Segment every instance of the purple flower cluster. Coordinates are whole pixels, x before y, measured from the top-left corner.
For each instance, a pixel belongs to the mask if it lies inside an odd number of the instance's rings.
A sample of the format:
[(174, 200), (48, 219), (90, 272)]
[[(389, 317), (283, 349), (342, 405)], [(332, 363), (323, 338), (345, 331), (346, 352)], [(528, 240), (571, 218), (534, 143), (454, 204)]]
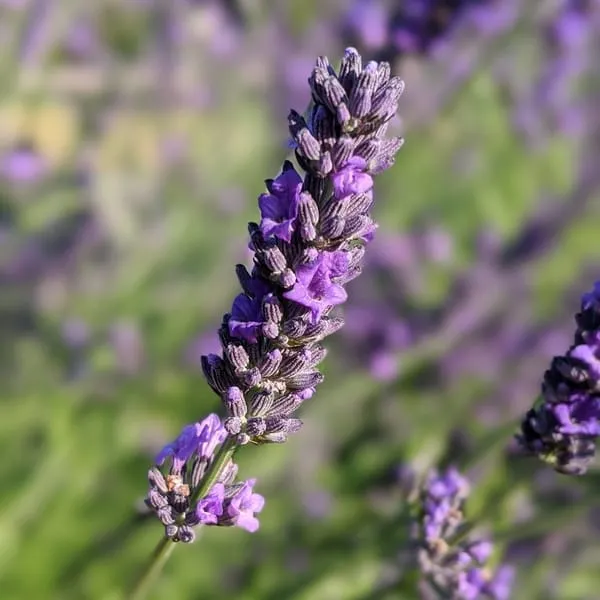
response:
[(516, 14), (514, 3), (495, 0), (407, 0), (393, 3), (389, 8), (384, 3), (373, 0), (355, 0), (347, 12), (345, 22), (345, 35), (373, 51), (379, 51), (386, 57), (429, 54), (439, 43), (447, 38), (460, 22), (467, 22), (483, 33), (494, 33), (504, 30), (514, 21)]
[(526, 413), (521, 425), (521, 431), (517, 438), (521, 445), (528, 451), (536, 454), (543, 460), (553, 465), (556, 470), (562, 473), (579, 475), (585, 473), (595, 454), (595, 442), (600, 433), (600, 282), (596, 282), (592, 291), (582, 296), (580, 310), (575, 317), (577, 327), (572, 345), (564, 355), (554, 357), (549, 368), (544, 375), (541, 392), (541, 400)]
[(430, 473), (421, 490), (420, 504), (421, 512), (419, 523), (419, 565), (427, 581), (435, 591), (457, 600), (474, 600), (485, 598), (496, 600), (509, 600), (514, 573), (511, 567), (501, 566), (492, 573), (487, 565), (493, 551), (493, 547), (490, 541), (483, 539), (462, 538), (460, 542), (453, 544), (453, 539), (460, 533), (465, 524), (463, 510), (465, 501), (469, 493), (469, 483), (455, 468), (449, 468), (442, 474)]
[(289, 114), (289, 126), (299, 170), (289, 161), (285, 162), (281, 172), (275, 179), (266, 181), (267, 192), (259, 197), (260, 223), (249, 223), (250, 247), (254, 254), (254, 263), (251, 273), (241, 264), (236, 268), (242, 291), (235, 299), (230, 313), (226, 314), (220, 332), (223, 355), (210, 354), (202, 358), (203, 370), (210, 385), (222, 398), (227, 415), (224, 425), (238, 444), (282, 442), (302, 424), (291, 415), (301, 403), (312, 396), (323, 377), (317, 369), (326, 352), (320, 342), (343, 325), (341, 317), (330, 315), (331, 309), (347, 301), (345, 284), (359, 275), (366, 243), (372, 239), (376, 226), (369, 214), (373, 199), (373, 176), (389, 167), (402, 143), (400, 138), (385, 139), (388, 122), (396, 114), (398, 99), (404, 87), (400, 79), (391, 76), (389, 64), (370, 62), (363, 67), (360, 55), (353, 49), (347, 49), (337, 74), (325, 58), (319, 59), (309, 80), (314, 103), (307, 121), (294, 110)]
[[(257, 480), (251, 479), (241, 483), (234, 483), (238, 467), (230, 460), (226, 465), (219, 479), (204, 496), (194, 502), (195, 493), (214, 458), (216, 449), (225, 441), (227, 434), (218, 416), (212, 413), (202, 421), (186, 426), (176, 440), (163, 448), (156, 458), (156, 466), (149, 471), (150, 489), (145, 501), (148, 507), (153, 510), (165, 528), (165, 535), (172, 540), (188, 543), (194, 540), (194, 527), (198, 525), (237, 526), (251, 532), (258, 530), (259, 523), (255, 515), (261, 512), (265, 499), (252, 491)], [(170, 467), (166, 476), (160, 469), (168, 460)]]
[[(348, 48), (337, 73), (325, 58), (319, 58), (309, 80), (313, 104), (307, 120), (294, 110), (287, 118), (299, 169), (287, 160), (277, 178), (266, 181), (267, 192), (258, 197), (261, 222), (248, 224), (254, 264), (250, 273), (242, 264), (236, 267), (242, 291), (234, 300), (230, 312), (225, 315), (219, 333), (222, 353), (201, 356), (202, 369), (210, 386), (220, 397), (227, 415), (222, 424), (215, 414), (202, 422), (186, 426), (179, 437), (159, 454), (156, 467), (149, 472), (150, 491), (146, 500), (165, 527), (167, 537), (175, 541), (192, 541), (194, 525), (237, 525), (253, 532), (259, 527), (255, 515), (263, 508), (263, 498), (252, 492), (255, 480), (234, 484), (237, 468), (230, 457), (224, 465), (212, 458), (217, 447), (234, 449), (241, 445), (283, 442), (303, 425), (292, 413), (311, 396), (323, 378), (317, 367), (327, 352), (320, 342), (345, 324), (342, 318), (330, 314), (333, 308), (347, 301), (346, 284), (359, 275), (366, 244), (373, 238), (376, 226), (369, 213), (373, 200), (373, 176), (392, 166), (403, 139), (385, 137), (389, 122), (396, 113), (404, 83), (392, 75), (388, 63), (369, 62), (365, 66), (356, 50)], [(171, 468), (166, 476), (158, 467), (171, 456)]]

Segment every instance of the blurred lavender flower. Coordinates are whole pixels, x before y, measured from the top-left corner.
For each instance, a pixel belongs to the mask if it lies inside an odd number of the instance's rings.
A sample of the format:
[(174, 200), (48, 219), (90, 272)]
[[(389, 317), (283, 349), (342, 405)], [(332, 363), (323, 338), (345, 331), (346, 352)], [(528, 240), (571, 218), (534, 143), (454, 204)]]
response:
[(16, 185), (32, 184), (37, 182), (47, 173), (47, 164), (43, 157), (29, 143), (20, 143), (9, 149), (0, 157), (0, 177), (9, 183)]
[[(492, 573), (487, 565), (493, 551), (493, 544), (485, 539), (473, 539), (459, 535), (465, 526), (463, 510), (465, 501), (469, 494), (469, 483), (456, 469), (450, 468), (441, 474), (434, 472), (430, 473), (422, 487), (419, 501), (420, 513), (417, 536), (420, 549), (418, 554), (419, 566), (426, 579), (443, 598), (448, 597), (457, 600), (475, 600), (481, 598), (490, 598), (494, 600), (509, 600), (514, 574), (513, 569), (507, 566), (502, 566)], [(454, 543), (453, 538), (462, 537), (461, 541)]]
[(600, 25), (600, 4), (594, 0), (561, 0), (554, 11), (541, 27), (543, 61), (540, 71), (528, 96), (522, 99), (517, 108), (516, 118), (517, 126), (527, 135), (535, 140), (545, 128), (572, 136), (583, 133), (585, 125), (585, 106), (580, 92), (585, 73), (596, 67), (593, 57), (595, 53), (591, 43)]
[(383, 2), (375, 2), (372, 0), (354, 0), (347, 10), (343, 26), (344, 26), (346, 36), (370, 51), (376, 51), (385, 47), (389, 40), (388, 26), (389, 14), (389, 9), (385, 6)]
[(89, 61), (97, 57), (101, 48), (101, 41), (97, 30), (93, 23), (83, 19), (79, 19), (72, 23), (69, 28), (62, 43), (61, 48), (67, 58), (79, 62), (84, 62)]
[(600, 282), (596, 282), (592, 291), (582, 296), (580, 310), (575, 317), (577, 327), (573, 344), (564, 355), (554, 357), (550, 367), (544, 375), (540, 402), (528, 411), (521, 425), (521, 433), (516, 437), (523, 447), (554, 466), (560, 473), (580, 475), (585, 473), (595, 454), (595, 442), (600, 433)]
[(220, 349), (220, 344), (218, 336), (214, 330), (210, 330), (199, 334), (194, 337), (185, 348), (183, 354), (183, 361), (185, 365), (196, 368), (199, 368), (201, 364), (201, 356), (218, 352)]
[(518, 3), (495, 0), (407, 0), (386, 5), (384, 2), (373, 0), (355, 0), (350, 6), (345, 16), (343, 28), (345, 37), (373, 51), (377, 51), (387, 58), (409, 55), (427, 55), (432, 52), (452, 34), (459, 24), (469, 24), (482, 34), (492, 35), (504, 31), (513, 24), (518, 14)]
[(383, 381), (390, 381), (397, 377), (399, 366), (398, 355), (422, 336), (425, 323), (429, 318), (422, 308), (417, 308), (419, 294), (423, 291), (427, 270), (430, 266), (439, 265), (443, 268), (450, 265), (454, 257), (454, 240), (442, 227), (431, 225), (421, 225), (409, 234), (383, 234), (373, 244), (373, 249), (366, 261), (368, 283), (351, 288), (351, 300), (345, 312), (348, 324), (342, 335), (353, 351), (346, 359), (358, 366), (367, 367), (374, 378)]

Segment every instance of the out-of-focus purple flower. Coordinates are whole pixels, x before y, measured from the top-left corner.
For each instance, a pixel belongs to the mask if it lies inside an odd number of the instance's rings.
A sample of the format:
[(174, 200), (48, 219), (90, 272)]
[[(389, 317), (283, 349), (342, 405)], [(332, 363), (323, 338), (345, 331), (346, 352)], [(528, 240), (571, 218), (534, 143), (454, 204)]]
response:
[(272, 236), (290, 242), (297, 221), (299, 206), (299, 199), (302, 186), (302, 179), (290, 162), (286, 160), (281, 174), (274, 180), (267, 180), (266, 183), (269, 193), (260, 195), (258, 202), (261, 213), (260, 229), (265, 239)]
[(557, 471), (567, 474), (584, 474), (595, 454), (595, 444), (600, 431), (600, 285), (597, 281), (591, 292), (582, 295), (580, 309), (575, 318), (577, 325), (573, 344), (564, 356), (556, 356), (544, 375), (541, 392), (541, 401), (527, 412), (521, 424), (521, 431), (517, 438), (521, 445), (528, 451), (536, 454), (543, 460), (553, 465)]
[(311, 310), (313, 323), (316, 323), (324, 312), (333, 306), (344, 303), (348, 296), (342, 285), (332, 280), (343, 275), (347, 272), (349, 265), (349, 258), (347, 253), (342, 251), (321, 251), (316, 259), (310, 263), (298, 266), (296, 275), (297, 279), (292, 289), (284, 293), (284, 297), (292, 301), (307, 307)]
[(62, 336), (66, 344), (71, 348), (76, 349), (84, 347), (89, 342), (90, 336), (90, 331), (88, 325), (82, 320), (73, 318), (67, 320), (63, 323), (61, 328)]
[(204, 0), (201, 2), (196, 2), (198, 11), (197, 28), (205, 38), (210, 51), (215, 58), (222, 59), (229, 59), (235, 56), (242, 46), (242, 36), (238, 26), (230, 17), (223, 3), (217, 0)]
[(98, 32), (90, 22), (83, 20), (79, 20), (72, 24), (68, 30), (62, 45), (63, 51), (71, 58), (80, 61), (84, 61), (94, 58), (97, 54), (100, 48), (100, 42)]
[(331, 513), (333, 504), (331, 494), (325, 490), (313, 490), (303, 495), (302, 500), (302, 504), (305, 512), (310, 519), (322, 519)]
[(26, 7), (29, 1), (30, 0), (0, 0), (0, 7), (3, 7), (11, 9), (21, 9)]
[(562, 0), (549, 15), (548, 19), (543, 25), (543, 54), (544, 58), (539, 75), (535, 78), (532, 91), (524, 98), (520, 99), (519, 113), (527, 134), (534, 139), (547, 131), (551, 133), (558, 132), (564, 135), (577, 136), (585, 131), (585, 99), (582, 95), (586, 88), (583, 84), (587, 72), (591, 74), (597, 65), (592, 58), (596, 54), (593, 45), (600, 18), (600, 6), (596, 1), (580, 0)]
[(521, 7), (520, 3), (513, 0), (493, 0), (475, 1), (463, 2), (469, 5), (465, 15), (466, 19), (474, 25), (480, 33), (489, 36), (496, 35), (505, 31), (514, 25), (518, 18)]
[(255, 515), (261, 512), (265, 503), (264, 497), (252, 491), (256, 483), (256, 479), (250, 479), (236, 488), (233, 495), (225, 499), (223, 506), (223, 514), (219, 519), (218, 525), (231, 525), (239, 527), (252, 533), (258, 530), (259, 526), (259, 522)]
[(484, 591), (487, 595), (495, 600), (509, 600), (514, 586), (515, 576), (515, 569), (509, 565), (500, 565), (497, 569), (492, 578), (484, 586)]
[(38, 182), (44, 176), (47, 171), (47, 164), (43, 157), (28, 144), (21, 144), (5, 152), (0, 160), (0, 176), (10, 183), (17, 184), (29, 184)]
[[(352, 346), (352, 359), (356, 365), (366, 366), (373, 377), (380, 381), (391, 381), (397, 377), (399, 370), (399, 353), (413, 341), (414, 335), (410, 324), (405, 319), (400, 319), (390, 307), (389, 303), (382, 303), (378, 296), (351, 303), (344, 309), (347, 323), (344, 333), (344, 337)], [(368, 290), (369, 294), (376, 293), (376, 286), (377, 276)]]
[(157, 465), (162, 465), (167, 457), (172, 457), (174, 463), (180, 470), (193, 454), (197, 454), (199, 457), (207, 459), (211, 458), (217, 446), (223, 442), (227, 434), (221, 423), (219, 417), (215, 414), (211, 414), (202, 421), (185, 426), (179, 436), (172, 442), (166, 445), (157, 456), (155, 460)]
[(223, 516), (223, 505), (225, 497), (225, 486), (221, 483), (216, 483), (205, 497), (199, 500), (195, 510), (198, 519), (200, 524), (209, 525), (217, 525), (219, 517)]
[(372, 0), (355, 0), (349, 7), (344, 18), (344, 35), (350, 39), (355, 39), (370, 49), (389, 55), (427, 55), (440, 49), (460, 24), (467, 24), (475, 27), (482, 35), (495, 35), (505, 31), (513, 25), (519, 13), (519, 3), (506, 0), (456, 0), (452, 2), (445, 0), (406, 0), (392, 3), (387, 7), (385, 3)]
[(511, 570), (502, 566), (494, 573), (490, 573), (487, 563), (493, 551), (493, 547), (490, 541), (485, 539), (462, 538), (460, 542), (453, 544), (452, 539), (464, 524), (464, 503), (469, 493), (469, 482), (454, 468), (450, 468), (442, 473), (431, 472), (422, 487), (420, 499), (421, 513), (419, 540), (421, 547), (418, 557), (421, 570), (426, 579), (435, 585), (436, 589), (441, 590), (457, 600), (475, 600), (485, 597), (494, 600), (507, 600), (512, 585)]
[(469, 490), (468, 482), (455, 468), (451, 468), (441, 475), (431, 474), (426, 483), (425, 494), (423, 500), (423, 528), (425, 540), (432, 543), (447, 536), (446, 528), (455, 528), (456, 512), (468, 494)]
[(389, 12), (382, 2), (371, 0), (354, 0), (349, 7), (345, 16), (344, 27), (351, 38), (356, 37), (362, 47), (368, 50), (379, 50), (388, 44), (388, 30)]

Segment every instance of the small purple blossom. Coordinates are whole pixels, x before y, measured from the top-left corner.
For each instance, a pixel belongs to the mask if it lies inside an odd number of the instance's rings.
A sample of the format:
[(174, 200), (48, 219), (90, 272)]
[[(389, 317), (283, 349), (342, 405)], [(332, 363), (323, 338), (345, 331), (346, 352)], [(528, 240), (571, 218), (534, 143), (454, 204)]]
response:
[(249, 479), (239, 487), (231, 497), (226, 499), (223, 505), (224, 509), (222, 517), (219, 521), (219, 524), (226, 525), (234, 525), (252, 533), (258, 530), (259, 526), (259, 522), (255, 515), (261, 512), (265, 503), (264, 497), (259, 494), (252, 492), (257, 479)]
[(296, 273), (297, 280), (292, 289), (284, 293), (284, 297), (292, 301), (307, 307), (311, 310), (313, 323), (318, 322), (323, 313), (333, 306), (344, 303), (348, 297), (343, 285), (334, 282), (333, 278), (339, 277), (347, 272), (349, 265), (349, 258), (347, 253), (342, 251), (323, 251), (318, 254), (317, 258), (310, 263), (299, 266)]
[(225, 496), (225, 486), (221, 483), (216, 483), (205, 497), (201, 499), (196, 506), (195, 512), (200, 524), (209, 525), (216, 525), (219, 519), (223, 514), (223, 504)]
[(261, 213), (260, 229), (265, 239), (273, 236), (289, 243), (297, 222), (299, 207), (299, 199), (302, 186), (302, 179), (290, 162), (286, 160), (281, 174), (274, 180), (267, 180), (267, 186), (269, 193), (260, 195), (258, 202)]
[(360, 194), (370, 192), (373, 186), (373, 180), (370, 174), (366, 173), (367, 163), (365, 159), (357, 156), (352, 158), (338, 171), (332, 175), (333, 184), (335, 197), (339, 199), (346, 197), (352, 194)]
[[(358, 275), (366, 241), (371, 238), (376, 226), (371, 216), (373, 175), (391, 166), (403, 140), (385, 137), (386, 125), (395, 114), (405, 84), (397, 77), (392, 77), (390, 64), (370, 62), (363, 69), (361, 57), (355, 49), (347, 48), (337, 76), (325, 57), (319, 57), (309, 79), (313, 105), (308, 121), (293, 109), (288, 116), (288, 127), (294, 142), (295, 158), (303, 172), (302, 177), (288, 161), (277, 178), (266, 182), (268, 193), (260, 195), (261, 224), (249, 223), (252, 272), (240, 265), (235, 268), (243, 291), (234, 299), (230, 313), (224, 316), (219, 334), (221, 353), (201, 356), (201, 366), (207, 382), (220, 399), (227, 416), (222, 423), (216, 415), (184, 428), (180, 436), (159, 453), (156, 466), (149, 471), (150, 488), (145, 501), (164, 525), (166, 538), (187, 543), (193, 541), (195, 525), (237, 526), (253, 533), (260, 527), (256, 515), (263, 510), (264, 498), (254, 491), (255, 479), (236, 483), (238, 468), (233, 459), (235, 449), (248, 444), (282, 443), (303, 425), (293, 412), (315, 393), (316, 386), (324, 379), (317, 367), (327, 352), (320, 342), (343, 326), (342, 318), (327, 315), (331, 308), (347, 300), (344, 285)], [(160, 468), (168, 457), (173, 457), (167, 475)], [(206, 495), (203, 482), (213, 484)]]
[(349, 7), (345, 20), (345, 27), (351, 36), (356, 36), (363, 46), (368, 49), (377, 50), (385, 46), (388, 40), (388, 10), (383, 4), (372, 0), (354, 0)]
[(185, 426), (179, 436), (172, 442), (166, 445), (157, 456), (155, 461), (157, 465), (162, 465), (170, 455), (173, 459), (173, 463), (180, 468), (195, 454), (206, 459), (211, 458), (217, 446), (223, 442), (227, 434), (221, 423), (220, 418), (214, 413), (206, 417), (203, 421)]
[(34, 183), (40, 180), (45, 174), (47, 170), (47, 166), (46, 162), (41, 155), (34, 150), (30, 145), (22, 144), (6, 152), (0, 160), (0, 175), (6, 180), (15, 184), (23, 184)]
[(270, 288), (267, 283), (259, 279), (251, 279), (246, 282), (246, 286), (248, 290), (252, 295), (250, 296), (246, 293), (239, 294), (234, 300), (228, 325), (230, 335), (247, 341), (251, 343), (256, 343), (264, 321), (261, 310), (263, 301), (267, 296)]

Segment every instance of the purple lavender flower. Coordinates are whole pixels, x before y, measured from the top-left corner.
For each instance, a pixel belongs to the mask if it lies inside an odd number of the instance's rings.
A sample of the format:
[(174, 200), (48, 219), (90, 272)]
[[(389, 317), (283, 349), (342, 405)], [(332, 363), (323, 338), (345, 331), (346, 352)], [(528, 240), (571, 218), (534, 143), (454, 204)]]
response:
[(376, 51), (384, 47), (388, 42), (388, 21), (389, 17), (388, 10), (381, 2), (376, 2), (372, 0), (355, 0), (350, 5), (345, 16), (344, 27), (347, 36), (354, 38), (359, 42), (361, 46), (369, 50)]
[[(320, 342), (343, 325), (342, 319), (328, 315), (333, 307), (346, 301), (345, 284), (360, 274), (361, 258), (375, 227), (369, 211), (373, 203), (373, 175), (391, 166), (403, 140), (399, 138), (385, 139), (388, 123), (395, 114), (404, 83), (392, 76), (389, 64), (370, 62), (363, 69), (361, 55), (349, 47), (337, 74), (326, 58), (319, 58), (310, 78), (313, 105), (308, 121), (292, 110), (287, 120), (303, 177), (286, 161), (278, 178), (266, 182), (268, 192), (258, 198), (262, 221), (249, 224), (250, 250), (254, 253), (252, 272), (238, 264), (237, 275), (243, 291), (234, 299), (230, 313), (225, 314), (219, 333), (222, 353), (202, 356), (201, 363), (208, 384), (220, 397), (227, 416), (222, 423), (216, 415), (184, 428), (180, 436), (159, 453), (156, 466), (149, 473), (150, 490), (145, 501), (165, 527), (165, 536), (173, 541), (191, 542), (194, 538), (193, 527), (200, 525), (237, 526), (252, 532), (260, 527), (256, 515), (262, 511), (265, 498), (254, 492), (255, 479), (235, 483), (237, 467), (232, 458), (237, 447), (248, 444), (282, 443), (303, 424), (292, 414), (303, 402), (312, 397), (323, 378), (317, 367), (326, 354)], [(159, 469), (171, 457), (168, 475)]]
[(596, 68), (593, 58), (595, 54), (594, 45), (595, 33), (600, 22), (600, 6), (596, 1), (584, 0), (562, 0), (542, 27), (544, 61), (531, 92), (528, 96), (522, 99), (518, 108), (519, 126), (528, 133), (536, 135), (545, 128), (570, 135), (582, 133), (585, 125), (585, 103), (580, 94), (586, 89), (582, 76)]
[(232, 306), (231, 315), (228, 322), (228, 326), (230, 335), (244, 340), (251, 343), (257, 343), (260, 330), (264, 322), (262, 314), (262, 302), (265, 297), (269, 288), (264, 283), (259, 280), (255, 280), (255, 293), (251, 296), (245, 293), (239, 294), (235, 299)]
[(452, 543), (453, 539), (464, 525), (464, 505), (469, 493), (469, 483), (456, 469), (450, 468), (441, 474), (434, 472), (429, 474), (421, 490), (420, 501), (421, 512), (418, 531), (419, 552), (418, 556), (420, 569), (426, 580), (437, 590), (456, 600), (476, 600), (482, 598), (488, 598), (494, 600), (509, 600), (514, 569), (502, 565), (493, 574), (487, 565), (493, 551), (493, 544), (487, 539), (466, 537), (457, 543)]
[(363, 194), (369, 192), (373, 186), (373, 180), (367, 171), (367, 161), (363, 158), (358, 156), (352, 158), (340, 169), (332, 175), (332, 179), (335, 198), (342, 199), (350, 196), (353, 194)]
[(266, 183), (269, 194), (262, 194), (259, 198), (259, 206), (262, 218), (260, 228), (262, 234), (265, 239), (274, 236), (289, 243), (297, 221), (300, 201), (299, 197), (302, 185), (302, 180), (290, 162), (286, 160), (281, 174), (274, 180), (267, 180)]
[(219, 417), (215, 414), (211, 414), (200, 422), (185, 426), (179, 436), (172, 442), (166, 445), (157, 456), (155, 460), (157, 465), (162, 465), (168, 457), (172, 457), (174, 466), (180, 470), (193, 454), (197, 454), (206, 459), (210, 459), (216, 447), (223, 442), (226, 436), (226, 432), (221, 423)]
[(540, 402), (527, 412), (521, 426), (521, 431), (517, 438), (522, 447), (554, 466), (557, 471), (567, 474), (584, 474), (595, 454), (595, 442), (600, 433), (600, 282), (596, 282), (591, 292), (582, 295), (580, 310), (575, 317), (577, 327), (574, 338), (574, 342), (564, 356), (555, 356), (543, 379)]
[(221, 483), (216, 483), (212, 488), (207, 496), (206, 496), (199, 501), (195, 509), (199, 524), (208, 525), (216, 525), (219, 519), (223, 514), (223, 505), (225, 497), (225, 486)]
[(460, 24), (469, 24), (483, 34), (493, 35), (504, 31), (512, 25), (518, 15), (518, 3), (495, 0), (408, 0), (393, 3), (388, 9), (383, 3), (372, 0), (356, 0), (350, 6), (345, 17), (343, 28), (345, 37), (358, 40), (360, 44), (387, 57), (413, 55), (429, 55), (453, 34)]
[(299, 266), (296, 275), (297, 279), (292, 289), (284, 293), (284, 297), (310, 309), (313, 324), (317, 324), (323, 313), (333, 306), (341, 304), (347, 300), (347, 293), (341, 284), (334, 282), (335, 279), (347, 274), (350, 264), (350, 258), (347, 253), (340, 251), (331, 252), (322, 250), (313, 261)]
[(259, 522), (255, 515), (261, 512), (264, 506), (265, 501), (262, 495), (252, 492), (256, 481), (255, 479), (251, 479), (233, 489), (231, 495), (225, 499), (223, 506), (223, 514), (218, 521), (218, 525), (235, 525), (252, 533), (258, 530), (259, 526)]

